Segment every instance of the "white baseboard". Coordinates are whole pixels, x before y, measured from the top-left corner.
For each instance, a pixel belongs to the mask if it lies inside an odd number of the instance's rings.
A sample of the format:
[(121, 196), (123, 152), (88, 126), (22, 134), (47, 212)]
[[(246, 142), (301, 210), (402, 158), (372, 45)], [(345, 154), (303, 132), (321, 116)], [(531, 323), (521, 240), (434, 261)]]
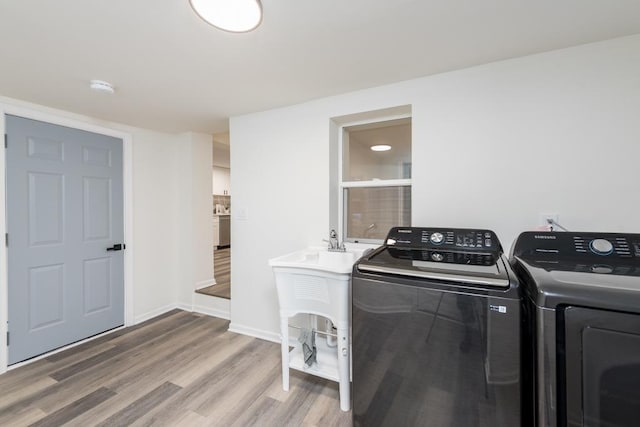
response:
[(192, 304), (193, 310), (201, 313), (210, 315), (228, 320), (230, 320), (230, 300), (213, 296), (196, 293), (193, 293), (192, 298)]
[(254, 328), (241, 325), (231, 322), (228, 330), (232, 332), (250, 336), (273, 342), (278, 343), (278, 345), (281, 341), (280, 334), (272, 332)]
[(215, 279), (216, 278), (212, 278), (207, 280), (196, 283), (195, 288), (195, 290), (197, 290), (211, 286), (216, 284), (217, 283)]
[(220, 309), (196, 305), (195, 304), (192, 311), (198, 313), (208, 315), (210, 316), (227, 320), (230, 320), (230, 312)]
[(158, 308), (143, 314), (135, 316), (134, 324), (138, 324), (158, 316), (175, 309), (178, 308), (189, 311), (191, 311), (191, 308), (185, 308), (181, 307), (177, 304), (173, 303), (175, 304), (170, 304), (163, 307)]
[(193, 306), (188, 304), (182, 303), (176, 303), (175, 306), (176, 309), (185, 310), (183, 311), (193, 312)]
[[(228, 320), (230, 320), (230, 308), (229, 300), (205, 295), (194, 294), (194, 303), (192, 306), (182, 303), (177, 303), (174, 308), (195, 312)], [(254, 328), (238, 325), (232, 322), (229, 326), (228, 331), (254, 337), (277, 343), (281, 342), (280, 334)]]
[(136, 324), (137, 324), (158, 316), (172, 310), (177, 309), (183, 310), (189, 312), (194, 312), (228, 320), (230, 320), (230, 315), (229, 311), (222, 308), (209, 307), (202, 305), (191, 305), (183, 303), (175, 303), (152, 311), (136, 317)]
[(175, 309), (183, 310), (189, 312), (194, 312), (220, 318), (227, 320), (230, 320), (230, 315), (229, 311), (222, 308), (209, 307), (202, 305), (192, 305), (178, 302), (180, 303), (173, 303), (138, 316), (135, 319), (136, 324), (141, 323)]

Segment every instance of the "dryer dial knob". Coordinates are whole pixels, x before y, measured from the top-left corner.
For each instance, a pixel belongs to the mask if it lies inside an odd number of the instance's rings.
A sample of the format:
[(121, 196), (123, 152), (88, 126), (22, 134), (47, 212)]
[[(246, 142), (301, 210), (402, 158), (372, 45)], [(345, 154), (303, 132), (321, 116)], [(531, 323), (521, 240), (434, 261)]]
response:
[(589, 245), (591, 250), (596, 254), (601, 255), (608, 255), (613, 252), (614, 247), (613, 247), (612, 243), (605, 239), (596, 239), (591, 241)]
[(436, 262), (440, 262), (444, 260), (444, 256), (441, 254), (437, 252), (435, 252), (431, 255), (431, 259)]
[(443, 242), (444, 238), (444, 236), (443, 234), (439, 232), (434, 232), (430, 237), (430, 239), (431, 243), (435, 244), (439, 244)]

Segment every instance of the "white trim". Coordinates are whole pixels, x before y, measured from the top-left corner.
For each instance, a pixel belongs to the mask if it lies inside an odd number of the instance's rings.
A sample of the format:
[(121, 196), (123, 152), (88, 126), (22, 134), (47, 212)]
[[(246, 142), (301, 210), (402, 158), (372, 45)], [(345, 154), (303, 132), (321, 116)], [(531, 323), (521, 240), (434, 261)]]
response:
[(198, 305), (193, 305), (193, 312), (195, 312), (206, 315), (227, 320), (230, 320), (230, 315), (229, 311), (227, 311), (220, 309), (214, 308)]
[(197, 282), (195, 286), (195, 290), (203, 289), (204, 288), (214, 285), (217, 283), (214, 277), (210, 279), (199, 282)]
[[(391, 121), (404, 119), (413, 117), (412, 111), (407, 112), (398, 114), (385, 114), (385, 110), (378, 111), (374, 111), (369, 113), (380, 113), (380, 115), (375, 115), (366, 119), (350, 121), (342, 123), (339, 123), (340, 130), (346, 128), (374, 123), (386, 122)], [(397, 108), (401, 108), (408, 107), (411, 111), (411, 105), (404, 105)], [(336, 120), (335, 116), (333, 119)]]
[(133, 325), (135, 315), (134, 306), (134, 254), (133, 247), (135, 249), (133, 223), (134, 225), (133, 204), (134, 193), (133, 188), (133, 140), (132, 135), (126, 133), (122, 136), (123, 142), (123, 192), (124, 214), (124, 242), (127, 247), (124, 252), (124, 262), (125, 322), (125, 326), (129, 326)]
[[(33, 108), (19, 106), (0, 101), (0, 133), (3, 139), (6, 130), (4, 117), (8, 114), (46, 122), (56, 125), (64, 126), (115, 137), (123, 140), (123, 198), (125, 243), (128, 247), (124, 252), (124, 284), (125, 290), (124, 313), (125, 326), (131, 326), (134, 321), (133, 252), (133, 193), (133, 139), (130, 133), (47, 112), (39, 111)], [(6, 344), (8, 300), (7, 251), (5, 245), (0, 245), (0, 374), (6, 372), (8, 365), (8, 348)], [(2, 148), (0, 155), (0, 236), (6, 233), (6, 152)]]
[[(369, 124), (372, 123), (384, 122), (413, 117), (413, 111), (407, 113), (387, 115), (383, 114), (362, 120), (353, 121), (342, 123), (338, 126), (338, 223), (338, 235), (343, 236), (343, 240), (347, 242), (345, 231), (345, 219), (346, 211), (344, 210), (345, 198), (345, 188), (379, 187), (400, 186), (412, 186), (412, 179), (371, 180), (367, 181), (349, 181), (343, 182), (343, 163), (344, 141), (345, 128)], [(367, 242), (379, 242), (367, 238)]]
[(338, 149), (337, 147), (338, 160), (337, 164), (338, 170), (337, 182), (338, 206), (338, 235), (342, 237), (343, 242), (346, 237), (344, 230), (345, 215), (344, 208), (344, 191), (342, 187), (343, 175), (343, 170), (344, 166), (343, 163), (345, 124), (338, 126)]
[(279, 333), (274, 333), (272, 332), (254, 328), (236, 324), (231, 322), (228, 329), (231, 332), (237, 333), (261, 339), (277, 343), (281, 343), (281, 337)]
[[(178, 309), (183, 310), (188, 312), (197, 313), (227, 320), (230, 320), (230, 311), (222, 308), (210, 307), (203, 305), (193, 303), (195, 304), (190, 305), (182, 303), (178, 303), (171, 307), (174, 309)], [(203, 297), (210, 298), (218, 298), (206, 295)]]
[[(136, 316), (132, 325), (135, 325), (146, 321), (178, 308), (183, 309), (176, 304), (171, 304), (155, 309), (143, 314)], [(184, 309), (187, 311), (192, 311), (189, 309)]]
[[(7, 250), (6, 246), (0, 244), (0, 374), (7, 372), (8, 362), (8, 348), (6, 340), (7, 334), (8, 312), (8, 287), (7, 264)], [(0, 232), (0, 236), (6, 233), (6, 160), (6, 151), (3, 147), (0, 151)], [(5, 107), (0, 103), (0, 134), (2, 137), (2, 145), (4, 145), (4, 136), (6, 132), (5, 123)]]
[(230, 320), (230, 300), (228, 299), (192, 292), (192, 304), (191, 311), (192, 311), (228, 320)]
[(412, 186), (412, 179), (388, 179), (386, 180), (378, 180), (356, 181), (347, 181), (340, 184), (340, 189), (348, 188), (365, 187), (369, 188), (374, 187), (380, 187), (403, 186)]

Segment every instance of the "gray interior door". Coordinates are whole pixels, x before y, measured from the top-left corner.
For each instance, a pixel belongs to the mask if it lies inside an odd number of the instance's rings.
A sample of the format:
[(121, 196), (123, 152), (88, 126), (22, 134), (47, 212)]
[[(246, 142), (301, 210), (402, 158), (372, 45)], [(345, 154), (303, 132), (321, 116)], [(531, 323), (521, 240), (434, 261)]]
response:
[(7, 185), (8, 275), (9, 308), (8, 313), (10, 338), (8, 356), (10, 365), (124, 324), (124, 286), (123, 253), (116, 245), (124, 243), (123, 206), (122, 140), (112, 137), (14, 116), (6, 115), (7, 141), (6, 157)]

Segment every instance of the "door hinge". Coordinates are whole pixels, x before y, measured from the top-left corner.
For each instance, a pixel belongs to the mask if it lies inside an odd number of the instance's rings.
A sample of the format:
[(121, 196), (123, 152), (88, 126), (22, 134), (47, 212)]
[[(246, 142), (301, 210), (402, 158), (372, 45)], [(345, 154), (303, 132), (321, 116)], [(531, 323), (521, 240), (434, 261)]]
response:
[(6, 336), (6, 345), (9, 346), (10, 342), (10, 335), (9, 331), (7, 331)]
[(5, 233), (5, 246), (8, 247), (8, 233)]
[(4, 136), (4, 145), (6, 149), (8, 146), (8, 134), (5, 133)]

